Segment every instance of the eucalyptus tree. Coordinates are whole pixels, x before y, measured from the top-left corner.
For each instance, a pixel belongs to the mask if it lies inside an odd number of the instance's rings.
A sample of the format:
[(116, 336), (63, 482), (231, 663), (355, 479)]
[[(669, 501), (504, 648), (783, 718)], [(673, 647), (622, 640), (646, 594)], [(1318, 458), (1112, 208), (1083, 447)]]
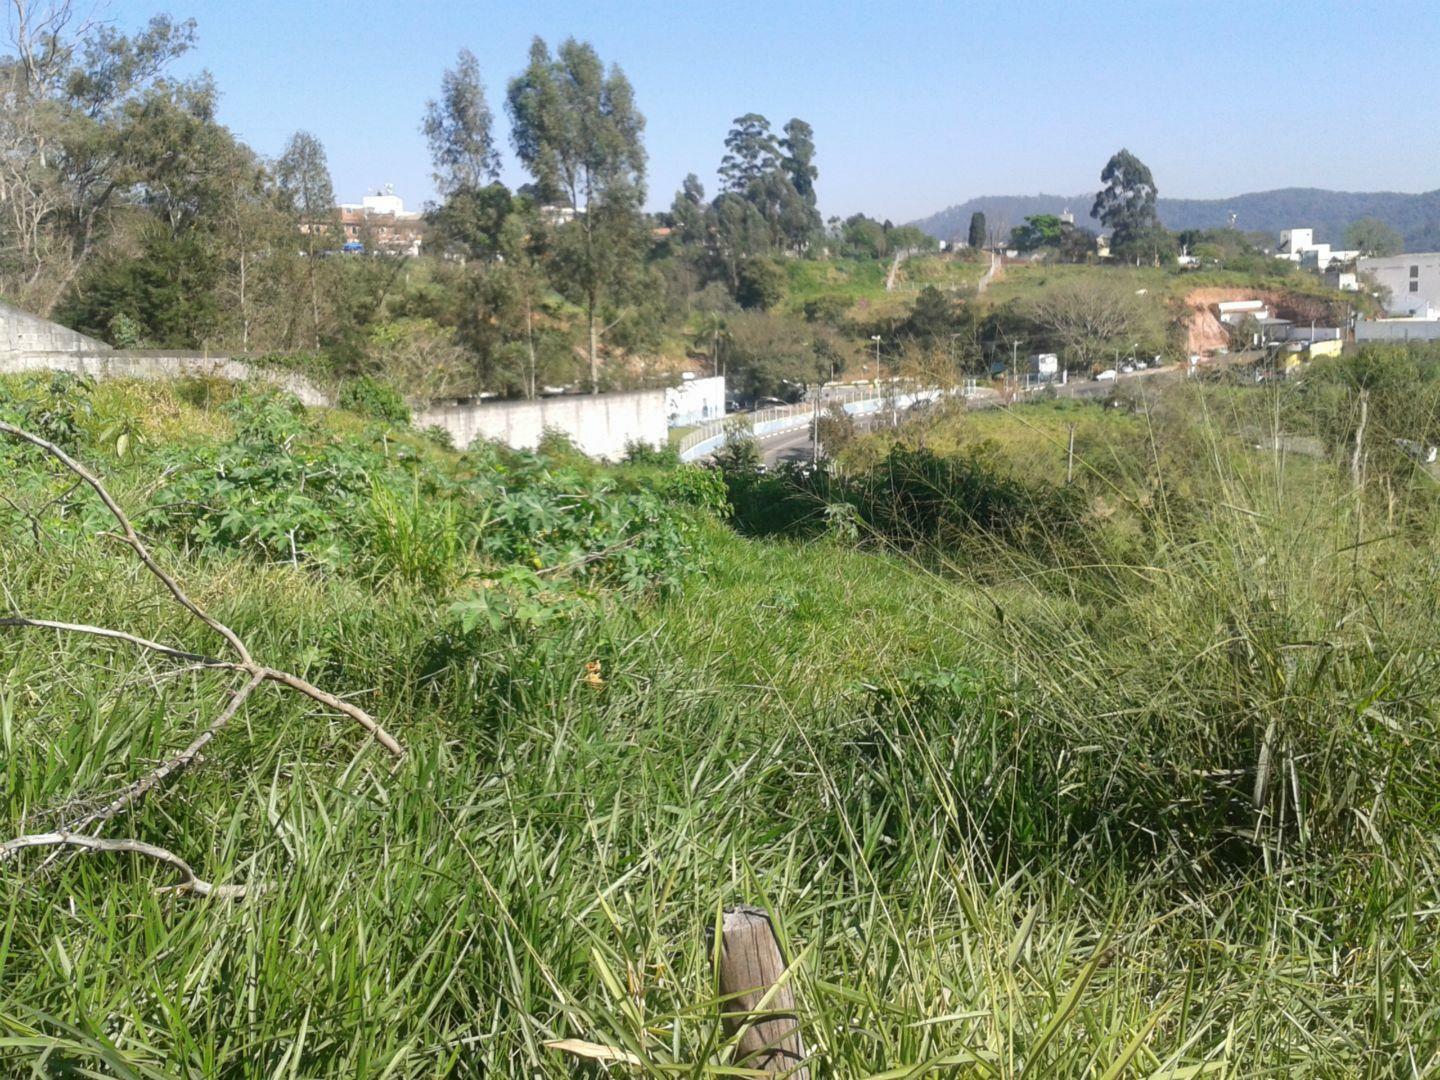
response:
[(508, 85), (507, 102), (516, 154), (533, 179), (542, 203), (563, 203), (574, 210), (574, 219), (554, 229), (553, 248), (556, 283), (586, 310), (590, 388), (597, 393), (600, 385), (598, 351), (602, 312), (620, 301), (636, 280), (643, 254), (644, 222), (642, 212), (646, 158), (642, 142), (644, 119), (636, 106), (631, 85), (618, 66), (605, 67), (592, 46), (568, 38), (553, 55), (538, 36), (532, 43), (528, 66)]
[(162, 78), (168, 65), (192, 46), (196, 32), (193, 20), (177, 21), (163, 15), (152, 18), (144, 28), (130, 36), (78, 14), (69, 0), (11, 0), (10, 41), (14, 53), (0, 57), (0, 260), (0, 287), (48, 314), (103, 240), (117, 210), (135, 190), (145, 125), (153, 118), (143, 106), (147, 99), (183, 88)]
[(757, 113), (748, 113), (733, 120), (732, 127), (725, 140), (726, 153), (718, 170), (724, 191), (745, 195), (753, 184), (780, 167), (781, 149), (771, 130), (768, 119)]
[(1156, 209), (1157, 189), (1150, 169), (1127, 149), (1121, 149), (1110, 158), (1101, 174), (1102, 187), (1096, 196), (1090, 215), (1112, 230), (1117, 240), (1123, 244), (1126, 240), (1156, 226), (1158, 222)]
[(427, 140), (434, 168), (433, 176), (437, 190), (447, 197), (464, 189), (477, 189), (499, 178), (500, 160), (492, 135), (493, 117), (487, 101), (477, 59), (469, 49), (461, 48), (455, 66), (443, 72), (439, 98), (427, 102), (421, 129)]
[(275, 168), (278, 189), (284, 204), (303, 238), (312, 321), (312, 344), (317, 349), (320, 344), (320, 320), (317, 258), (335, 234), (336, 218), (334, 190), (323, 145), (314, 134), (298, 130), (291, 137)]

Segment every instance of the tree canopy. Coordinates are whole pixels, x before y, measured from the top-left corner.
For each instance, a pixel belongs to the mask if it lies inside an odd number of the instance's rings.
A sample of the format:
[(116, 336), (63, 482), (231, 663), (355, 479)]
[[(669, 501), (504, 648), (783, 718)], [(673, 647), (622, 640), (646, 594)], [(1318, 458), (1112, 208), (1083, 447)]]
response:
[(492, 135), (493, 116), (487, 102), (477, 60), (469, 49), (461, 48), (455, 67), (442, 73), (440, 98), (427, 101), (421, 128), (426, 137), (435, 171), (433, 175), (438, 191), (447, 196), (461, 190), (474, 190), (498, 178), (500, 161)]
[(1360, 251), (1363, 256), (1377, 256), (1381, 257), (1399, 254), (1405, 246), (1399, 233), (1378, 219), (1371, 217), (1365, 217), (1352, 223), (1345, 232), (1345, 244), (1348, 248)]
[(1158, 225), (1156, 210), (1157, 189), (1149, 168), (1127, 149), (1121, 149), (1110, 158), (1101, 174), (1102, 187), (1096, 196), (1091, 215), (1112, 231), (1122, 243), (1128, 238)]

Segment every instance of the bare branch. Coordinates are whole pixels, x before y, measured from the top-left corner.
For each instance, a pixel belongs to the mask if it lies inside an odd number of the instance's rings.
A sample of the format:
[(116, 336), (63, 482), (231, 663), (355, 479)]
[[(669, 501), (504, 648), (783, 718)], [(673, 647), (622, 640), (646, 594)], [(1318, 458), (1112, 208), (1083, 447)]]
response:
[(396, 758), (404, 758), (405, 749), (368, 713), (354, 705), (318, 688), (299, 676), (272, 668), (260, 668), (245, 668), (260, 672), (265, 679), (276, 682), (294, 689), (318, 702), (349, 716)]
[(375, 719), (362, 709), (320, 689), (298, 675), (258, 664), (238, 636), (191, 601), (178, 584), (155, 560), (137, 534), (125, 513), (96, 477), (53, 443), (0, 420), (0, 432), (9, 433), (48, 452), (87, 483), (97, 494), (124, 530), (118, 537), (134, 550), (146, 567), (162, 581), (180, 604), (223, 637), (241, 658), (237, 663), (181, 650), (125, 632), (86, 624), (74, 624), (16, 616), (0, 618), (0, 626), (44, 628), (92, 635), (117, 640), (173, 658), (217, 669), (242, 671), (258, 679), (273, 681), (292, 688), (319, 703), (349, 716), (396, 758), (404, 757), (405, 750)]
[(123, 532), (122, 538), (135, 552), (148, 569), (161, 580), (179, 603), (226, 640), (246, 665), (252, 665), (253, 661), (245, 645), (234, 632), (204, 611), (188, 597), (171, 575), (158, 564), (139, 537), (128, 517), (104, 487), (100, 480), (54, 443), (0, 420), (0, 430), (38, 447), (50, 454), (87, 483), (95, 492), (120, 525)]
[(86, 634), (118, 640), (176, 659), (187, 660), (208, 667), (245, 670), (244, 666), (184, 651), (121, 631), (84, 624), (75, 624), (17, 616), (0, 617), (0, 627), (31, 627)]
[(235, 716), (244, 702), (265, 679), (265, 672), (256, 672), (240, 690), (235, 691), (230, 702), (214, 721), (183, 750), (140, 779), (129, 785), (103, 806), (70, 824), (66, 831), (79, 832), (109, 820), (128, 809), (170, 776), (192, 764), (208, 744)]
[(0, 626), (42, 628), (73, 632), (117, 640), (173, 658), (190, 661), (204, 668), (244, 672), (264, 680), (276, 682), (294, 689), (319, 703), (349, 716), (395, 757), (400, 758), (405, 754), (403, 747), (366, 711), (317, 687), (298, 675), (253, 662), (247, 663), (227, 661), (186, 652), (124, 632), (101, 627), (14, 616), (0, 618)]
[(214, 884), (199, 877), (187, 861), (167, 849), (132, 839), (109, 840), (66, 831), (25, 835), (0, 843), (0, 862), (5, 861), (20, 850), (33, 847), (70, 846), (92, 851), (135, 853), (163, 863), (180, 872), (186, 878), (181, 884), (161, 891), (189, 892), (201, 897), (226, 898), (241, 898), (263, 891), (264, 885), (234, 885)]

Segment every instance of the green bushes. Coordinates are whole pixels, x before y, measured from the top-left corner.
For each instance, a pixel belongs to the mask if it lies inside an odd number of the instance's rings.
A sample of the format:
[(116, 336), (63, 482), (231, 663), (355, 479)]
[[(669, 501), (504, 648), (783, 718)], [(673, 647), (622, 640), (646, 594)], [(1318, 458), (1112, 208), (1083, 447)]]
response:
[(739, 459), (725, 463), (724, 472), (738, 528), (756, 535), (817, 536), (837, 514), (835, 507), (848, 504), (854, 512), (846, 518), (868, 538), (904, 548), (930, 547), (953, 551), (996, 542), (1015, 553), (1064, 558), (1087, 549), (1093, 527), (1085, 500), (1075, 491), (1022, 481), (1002, 468), (995, 454), (984, 446), (948, 456), (895, 444), (877, 465), (855, 477), (844, 477), (803, 466), (784, 466), (770, 473), (759, 473)]
[[(229, 434), (183, 441), (143, 439), (144, 417), (107, 415), (124, 394), (117, 385), (104, 391), (106, 419), (97, 419), (91, 384), (65, 376), (0, 381), (0, 416), (85, 458), (99, 450), (152, 487), (148, 506), (135, 506), (134, 518), (143, 529), (191, 552), (223, 553), (330, 572), (392, 578), (445, 592), (467, 575), (511, 562), (626, 589), (677, 585), (697, 561), (691, 549), (697, 516), (717, 506), (716, 482), (689, 468), (667, 472), (659, 483), (639, 483), (604, 474), (572, 450), (559, 460), (482, 445), (460, 457), (423, 438), (398, 439), (380, 429), (334, 433), (290, 395), (265, 387), (236, 388), (214, 412)], [(81, 529), (91, 516), (85, 499), (45, 501), (40, 492), (63, 491), (34, 454), (10, 440), (0, 442), (8, 487), (33, 491), (45, 514), (34, 527)], [(81, 508), (80, 519), (69, 514), (71, 500)]]
[(345, 383), (341, 389), (337, 403), (340, 407), (370, 418), (402, 426), (408, 425), (410, 421), (410, 411), (403, 398), (394, 388), (369, 376), (360, 376)]

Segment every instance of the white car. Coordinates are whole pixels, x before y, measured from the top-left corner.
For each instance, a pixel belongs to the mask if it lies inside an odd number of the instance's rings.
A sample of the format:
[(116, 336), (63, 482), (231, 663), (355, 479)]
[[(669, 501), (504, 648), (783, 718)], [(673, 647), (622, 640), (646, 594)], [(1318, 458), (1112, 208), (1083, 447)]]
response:
[(1117, 372), (1113, 369), (1108, 369), (1098, 373), (1095, 377), (1095, 381), (1114, 381), (1117, 377)]

